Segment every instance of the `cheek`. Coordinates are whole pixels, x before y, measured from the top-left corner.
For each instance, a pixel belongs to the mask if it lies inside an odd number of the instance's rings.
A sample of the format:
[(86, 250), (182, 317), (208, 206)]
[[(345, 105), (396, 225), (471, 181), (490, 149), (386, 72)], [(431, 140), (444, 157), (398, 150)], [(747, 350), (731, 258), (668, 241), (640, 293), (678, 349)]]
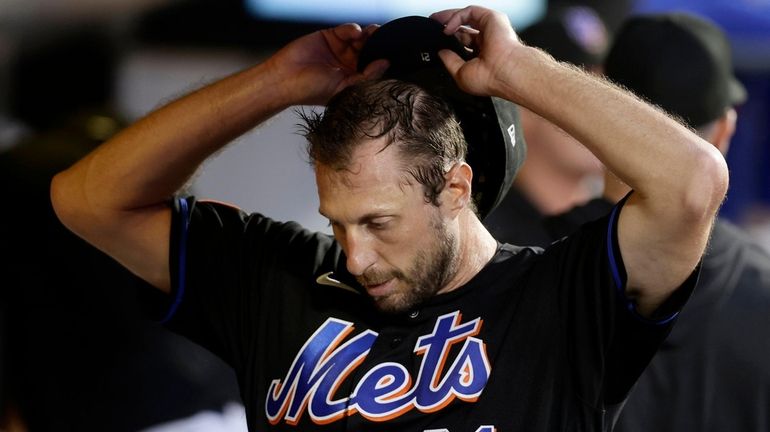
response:
[(419, 254), (423, 254), (431, 251), (435, 248), (437, 240), (437, 231), (435, 227), (426, 225), (419, 225), (421, 226), (412, 225), (404, 234), (400, 249), (404, 255), (408, 255), (412, 260)]
[(390, 232), (379, 236), (381, 240), (380, 244), (381, 252), (381, 256), (391, 265), (404, 270), (404, 264), (409, 262), (414, 252), (414, 248), (418, 247), (416, 239), (410, 230), (404, 230), (400, 232)]
[(405, 223), (397, 229), (389, 230), (377, 236), (380, 240), (381, 256), (389, 266), (396, 268), (401, 271), (406, 271), (412, 266), (415, 258), (427, 245), (426, 236), (430, 235), (429, 231), (414, 224)]

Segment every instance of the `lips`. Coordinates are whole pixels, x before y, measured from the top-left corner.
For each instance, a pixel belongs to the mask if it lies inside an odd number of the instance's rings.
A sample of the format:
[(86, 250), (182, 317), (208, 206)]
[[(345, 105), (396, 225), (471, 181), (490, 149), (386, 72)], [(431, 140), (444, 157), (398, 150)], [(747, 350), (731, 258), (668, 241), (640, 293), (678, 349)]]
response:
[(375, 298), (379, 297), (383, 297), (393, 293), (395, 290), (395, 279), (390, 279), (381, 283), (371, 284), (366, 284), (365, 287), (369, 295)]

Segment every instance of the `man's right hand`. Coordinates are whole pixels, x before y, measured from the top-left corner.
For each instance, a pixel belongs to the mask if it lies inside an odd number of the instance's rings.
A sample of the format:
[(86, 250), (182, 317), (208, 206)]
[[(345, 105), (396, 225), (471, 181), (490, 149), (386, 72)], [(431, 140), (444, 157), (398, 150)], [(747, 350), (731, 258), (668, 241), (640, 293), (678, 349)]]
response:
[(318, 31), (295, 40), (280, 50), (266, 62), (271, 71), (281, 77), (285, 77), (285, 99), (292, 105), (323, 105), (338, 92), (348, 86), (363, 79), (380, 77), (388, 66), (385, 60), (376, 61), (370, 64), (362, 74), (357, 71), (357, 62), (360, 51), (366, 41), (378, 26), (371, 25), (363, 29), (357, 24), (344, 24), (333, 28)]
[(469, 93), (482, 96), (496, 96), (516, 100), (506, 93), (512, 83), (516, 82), (515, 74), (517, 70), (515, 66), (516, 61), (526, 50), (513, 29), (507, 16), (503, 13), (477, 6), (469, 6), (462, 9), (450, 9), (434, 13), (431, 18), (445, 25), (445, 34), (454, 35), (467, 47), (473, 50), (477, 56), (467, 62), (450, 50), (443, 50), (439, 53), (448, 71), (463, 90)]

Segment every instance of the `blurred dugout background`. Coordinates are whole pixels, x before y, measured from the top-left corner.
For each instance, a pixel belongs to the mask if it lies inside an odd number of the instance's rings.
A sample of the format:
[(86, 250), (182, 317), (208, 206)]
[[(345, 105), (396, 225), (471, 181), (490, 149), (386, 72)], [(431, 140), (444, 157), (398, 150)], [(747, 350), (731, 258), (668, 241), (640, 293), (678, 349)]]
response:
[[(20, 77), (13, 74), (13, 65), (21, 53), (47, 44), (53, 47), (67, 35), (88, 32), (110, 48), (115, 67), (109, 102), (117, 114), (130, 121), (168, 100), (224, 75), (259, 61), (283, 44), (307, 32), (341, 22), (383, 22), (400, 15), (418, 14), (466, 3), (453, 1), (409, 2), (377, 1), (237, 0), (0, 0), (0, 149), (11, 147), (29, 125), (31, 114), (64, 108), (80, 95), (88, 97), (90, 65), (79, 61), (77, 51), (61, 55), (61, 67), (41, 72), (35, 79), (46, 81), (37, 95), (20, 95), (25, 101), (21, 109), (13, 91)], [(739, 125), (729, 157), (732, 169), (730, 194), (722, 210), (723, 216), (741, 224), (758, 224), (770, 218), (770, 84), (770, 0), (630, 0), (603, 2), (596, 0), (532, 0), (514, 2), (488, 1), (489, 6), (507, 10), (515, 27), (522, 28), (541, 17), (548, 7), (558, 4), (583, 4), (593, 7), (613, 31), (629, 13), (663, 10), (688, 10), (710, 17), (726, 30), (733, 46), (735, 67), (751, 98), (740, 110)], [(204, 168), (192, 187), (197, 194), (234, 202), (248, 210), (259, 210), (279, 219), (295, 219), (312, 229), (326, 230), (326, 223), (316, 214), (317, 204), (311, 172), (304, 160), (302, 139), (294, 134), (295, 116), (290, 112), (281, 114), (268, 125), (237, 141)]]
[[(317, 28), (344, 21), (381, 22), (398, 15), (420, 13), (453, 5), (449, 2), (419, 2), (423, 9), (410, 9), (406, 0), (401, 10), (395, 1), (341, 2), (306, 0), (287, 1), (255, 0), (0, 0), (0, 149), (10, 147), (27, 126), (28, 113), (21, 112), (12, 90), (19, 78), (13, 74), (13, 64), (24, 51), (60, 40), (65, 36), (87, 31), (109, 44), (116, 64), (111, 96), (115, 111), (131, 122), (163, 101), (180, 95), (214, 79), (260, 60), (289, 40)], [(581, 3), (595, 8), (613, 31), (627, 14), (659, 10), (690, 10), (712, 18), (727, 31), (733, 45), (735, 69), (750, 93), (749, 101), (740, 108), (738, 129), (730, 154), (732, 173), (730, 193), (721, 214), (737, 223), (757, 223), (770, 218), (770, 103), (770, 2), (765, 0), (697, 0), (551, 1), (551, 5), (558, 3)], [(234, 143), (203, 169), (192, 187), (196, 193), (234, 202), (249, 210), (259, 210), (280, 219), (295, 219), (313, 229), (326, 230), (326, 223), (316, 215), (317, 204), (311, 173), (304, 160), (302, 139), (293, 134), (295, 119), (291, 112), (279, 115), (270, 124)], [(47, 104), (64, 105), (86, 86), (77, 75), (88, 76), (87, 65), (79, 62), (75, 51), (68, 61), (55, 70), (44, 71), (47, 95), (25, 96), (29, 101), (26, 109), (45, 110)], [(523, 28), (541, 16), (549, 5), (546, 0), (526, 2), (488, 2), (495, 8), (518, 4), (509, 11), (514, 27)], [(276, 9), (276, 4), (286, 6), (285, 10)], [(353, 3), (353, 10), (343, 9)]]

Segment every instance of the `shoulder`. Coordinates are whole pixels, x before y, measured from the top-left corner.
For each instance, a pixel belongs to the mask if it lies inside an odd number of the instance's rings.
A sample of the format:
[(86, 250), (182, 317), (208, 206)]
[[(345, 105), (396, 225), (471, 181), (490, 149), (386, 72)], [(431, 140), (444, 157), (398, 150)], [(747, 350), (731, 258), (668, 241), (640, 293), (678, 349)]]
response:
[(322, 262), (334, 262), (341, 251), (334, 239), (328, 234), (310, 231), (294, 221), (278, 221), (259, 213), (248, 213), (237, 207), (223, 202), (204, 200), (198, 200), (193, 197), (176, 199), (172, 232), (177, 239), (173, 242), (189, 252), (193, 250), (206, 254), (215, 254), (226, 255), (233, 259), (245, 259), (253, 263), (266, 263), (290, 262), (299, 267), (307, 265), (316, 266)]

